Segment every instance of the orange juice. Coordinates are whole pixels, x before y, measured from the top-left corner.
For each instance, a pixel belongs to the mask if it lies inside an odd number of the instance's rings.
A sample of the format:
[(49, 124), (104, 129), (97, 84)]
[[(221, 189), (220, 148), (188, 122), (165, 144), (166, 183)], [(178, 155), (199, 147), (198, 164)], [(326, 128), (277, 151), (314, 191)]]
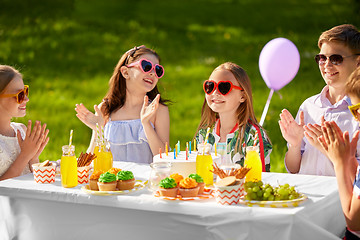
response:
[(254, 147), (251, 146), (246, 148), (246, 156), (244, 164), (245, 165), (252, 169), (247, 173), (246, 178), (246, 182), (253, 181), (253, 182), (262, 180), (261, 179), (262, 169), (262, 164), (258, 151), (258, 147), (254, 146)]
[(70, 188), (77, 186), (78, 182), (77, 165), (77, 161), (76, 157), (74, 153), (75, 147), (71, 145), (70, 151), (68, 145), (62, 146), (63, 154), (61, 158), (60, 168), (61, 178), (61, 182), (63, 187)]
[(111, 152), (104, 152), (94, 151), (95, 155), (96, 155), (96, 159), (94, 161), (94, 170), (102, 170), (106, 172), (107, 171), (111, 168), (112, 168), (113, 164), (113, 157)]
[(204, 183), (208, 186), (213, 184), (213, 174), (212, 172), (213, 168), (212, 166), (213, 162), (212, 158), (210, 154), (210, 149), (211, 145), (209, 144), (203, 145), (205, 144), (198, 144), (198, 154), (196, 158), (196, 173), (202, 177), (204, 181)]

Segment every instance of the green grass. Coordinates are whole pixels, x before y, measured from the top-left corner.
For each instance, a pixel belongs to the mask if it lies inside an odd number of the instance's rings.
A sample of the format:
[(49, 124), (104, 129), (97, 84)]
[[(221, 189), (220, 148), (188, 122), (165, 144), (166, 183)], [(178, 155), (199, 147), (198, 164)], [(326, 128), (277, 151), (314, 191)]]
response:
[(30, 100), (26, 117), (15, 121), (24, 122), (37, 119), (48, 124), (51, 139), (40, 159), (58, 159), (61, 155), (61, 146), (67, 144), (70, 129), (74, 129), (74, 142), (77, 152), (86, 151), (90, 138), (91, 131), (76, 118), (74, 108), (76, 103), (83, 103), (90, 108), (99, 103), (107, 90), (108, 81), (119, 58), (124, 52), (134, 46), (143, 44), (156, 50), (162, 58), (161, 64), (166, 68), (166, 75), (159, 81), (163, 96), (175, 102), (170, 107), (171, 124), (170, 133), (172, 146), (179, 140), (183, 143), (190, 140), (194, 134), (200, 119), (200, 112), (204, 97), (201, 84), (203, 80), (208, 78), (214, 68), (225, 61), (232, 61), (242, 66), (247, 72), (252, 82), (255, 112), (259, 120), (269, 92), (259, 72), (258, 63), (259, 54), (264, 45), (273, 38), (282, 37), (288, 38), (296, 44), (301, 56), (301, 64), (298, 74), (292, 82), (274, 94), (264, 126), (267, 130), (274, 146), (271, 157), (272, 171), (285, 172), (283, 160), (286, 150), (286, 143), (282, 137), (277, 123), (281, 109), (288, 108), (294, 115), (302, 101), (321, 90), (325, 84), (312, 57), (318, 52), (317, 40), (321, 32), (339, 24), (350, 23), (360, 27), (359, 4), (356, 0), (335, 1), (331, 0), (276, 0), (272, 1), (254, 0), (219, 0), (141, 1), (56, 0), (0, 0), (0, 63), (15, 66), (23, 73), (25, 83), (30, 84)]

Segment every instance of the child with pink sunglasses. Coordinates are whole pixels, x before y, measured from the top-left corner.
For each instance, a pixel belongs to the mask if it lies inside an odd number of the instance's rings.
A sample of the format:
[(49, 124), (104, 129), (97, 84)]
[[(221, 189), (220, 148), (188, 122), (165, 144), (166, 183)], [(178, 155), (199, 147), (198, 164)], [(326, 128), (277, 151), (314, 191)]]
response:
[(157, 154), (160, 148), (165, 149), (165, 143), (169, 141), (169, 133), (170, 121), (168, 108), (165, 104), (169, 101), (161, 98), (157, 86), (158, 81), (164, 74), (164, 68), (159, 64), (160, 58), (155, 51), (144, 46), (139, 46), (132, 49), (123, 54), (116, 66), (109, 82), (109, 89), (103, 100), (99, 106), (95, 105), (95, 114), (91, 112), (82, 104), (77, 104), (75, 109), (77, 113), (76, 116), (85, 124), (93, 130), (92, 137), (88, 151), (93, 152), (97, 136), (96, 125), (104, 126), (104, 136), (110, 143), (110, 147), (114, 161), (124, 161), (142, 163), (151, 163), (153, 155)]
[(29, 92), (29, 86), (24, 85), (21, 73), (20, 73), (15, 69), (6, 65), (0, 65), (0, 150), (0, 180), (16, 177), (28, 173), (32, 171), (32, 164), (39, 162), (39, 156), (47, 144), (49, 140), (47, 136), (49, 131), (46, 127), (46, 123), (41, 126), (41, 123), (37, 120), (32, 130), (32, 123), (29, 119), (27, 126), (21, 123), (11, 122), (11, 119), (17, 117), (24, 117), (26, 114), (26, 105), (29, 100), (28, 96)]
[[(356, 239), (360, 239), (360, 167), (356, 157), (359, 135), (359, 130), (356, 130), (351, 141), (348, 131), (342, 132), (338, 125), (333, 121), (325, 122), (321, 128), (323, 135), (318, 139), (324, 151), (334, 165), (335, 173), (337, 180), (340, 199), (347, 226), (345, 237), (346, 240)], [(349, 106), (349, 108), (358, 123), (360, 119), (360, 67), (358, 67), (350, 76), (344, 89), (349, 96), (353, 105)]]
[(263, 128), (259, 125), (254, 113), (250, 80), (244, 69), (234, 63), (226, 62), (217, 67), (210, 76), (210, 78), (203, 83), (203, 87), (205, 94), (205, 99), (203, 104), (200, 123), (197, 132), (196, 139), (198, 143), (202, 143), (206, 139), (207, 128), (212, 128), (207, 141), (214, 147), (215, 144), (226, 144), (227, 153), (233, 163), (238, 163), (243, 166), (246, 153), (246, 147), (255, 145), (259, 147), (263, 171), (270, 171), (270, 154), (272, 150), (271, 142)]

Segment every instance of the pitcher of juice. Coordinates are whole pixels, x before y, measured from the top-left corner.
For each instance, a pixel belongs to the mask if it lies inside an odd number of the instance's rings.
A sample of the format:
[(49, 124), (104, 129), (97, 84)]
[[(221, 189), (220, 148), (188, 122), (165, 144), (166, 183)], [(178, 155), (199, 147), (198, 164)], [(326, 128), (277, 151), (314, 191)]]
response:
[(212, 167), (213, 161), (210, 153), (211, 145), (212, 144), (198, 144), (198, 153), (196, 159), (196, 173), (202, 177), (204, 181), (204, 183), (208, 186), (213, 184), (213, 173), (210, 171), (213, 171), (213, 165)]
[(68, 146), (70, 145), (65, 145), (61, 148), (63, 153), (61, 159), (60, 165), (61, 181), (63, 187), (67, 188), (71, 188), (77, 186), (78, 182), (77, 165), (77, 160), (75, 154), (75, 147), (74, 145)]
[(257, 146), (249, 146), (247, 147), (246, 148), (246, 155), (244, 163), (248, 168), (251, 168), (251, 170), (247, 173), (246, 178), (246, 182), (252, 181), (253, 182), (259, 181), (261, 180), (262, 168), (262, 163), (259, 154), (259, 147)]
[(94, 161), (94, 170), (101, 170), (105, 172), (112, 168), (113, 164), (113, 158), (112, 154), (110, 150), (110, 143), (106, 140), (102, 143), (101, 141), (97, 141), (96, 144), (94, 151), (95, 156), (96, 154), (96, 158)]

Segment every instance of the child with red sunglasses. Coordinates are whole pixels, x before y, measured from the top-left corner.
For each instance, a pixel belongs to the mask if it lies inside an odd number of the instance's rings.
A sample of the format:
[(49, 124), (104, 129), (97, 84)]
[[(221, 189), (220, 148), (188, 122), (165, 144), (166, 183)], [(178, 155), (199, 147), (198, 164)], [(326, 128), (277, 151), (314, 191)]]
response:
[[(343, 133), (335, 122), (331, 121), (332, 122), (325, 122), (322, 127), (322, 131), (323, 135), (319, 137), (319, 141), (324, 150), (331, 161), (333, 163), (337, 180), (340, 198), (341, 203), (347, 226), (345, 236), (345, 240), (360, 239), (360, 167), (355, 155), (357, 150), (359, 134), (359, 130), (356, 131), (351, 141), (347, 130)], [(350, 76), (345, 88), (346, 92), (349, 96), (353, 105), (349, 106), (356, 120), (359, 121), (360, 111), (360, 67), (358, 67)]]
[[(289, 111), (285, 109), (281, 111), (279, 124), (282, 134), (288, 145), (288, 150), (285, 156), (285, 165), (289, 173), (322, 175), (335, 176), (334, 166), (325, 154), (317, 138), (322, 134), (321, 126), (324, 121), (336, 121), (342, 131), (347, 131), (352, 135), (358, 128), (358, 124), (354, 120), (348, 108), (352, 101), (345, 95), (345, 84), (349, 76), (360, 64), (360, 32), (353, 25), (345, 24), (333, 28), (322, 33), (318, 40), (319, 54), (315, 56), (315, 60), (319, 67), (320, 72), (326, 84), (321, 93), (311, 97), (305, 100), (300, 107), (295, 120)], [(360, 145), (358, 146), (356, 158), (360, 161)]]
[(42, 127), (40, 122), (36, 121), (35, 125), (32, 130), (32, 124), (30, 119), (28, 122), (27, 128), (24, 124), (11, 122), (11, 119), (15, 117), (24, 117), (26, 114), (26, 104), (29, 100), (28, 96), (29, 92), (29, 86), (23, 84), (22, 76), (18, 71), (11, 67), (6, 65), (0, 65), (0, 151), (0, 180), (16, 177), (30, 172), (32, 164), (38, 162), (38, 158), (50, 139), (47, 136), (49, 131), (46, 127), (45, 123)]
[(76, 116), (85, 124), (93, 130), (92, 137), (88, 151), (93, 152), (97, 138), (96, 123), (100, 126), (104, 126), (104, 136), (110, 143), (110, 147), (114, 161), (123, 161), (143, 163), (151, 163), (153, 155), (157, 154), (160, 148), (165, 149), (165, 143), (169, 141), (169, 130), (170, 124), (168, 108), (165, 103), (170, 102), (161, 98), (157, 87), (158, 80), (164, 75), (164, 68), (159, 64), (160, 58), (155, 51), (144, 46), (132, 48), (124, 54), (123, 54), (115, 68), (112, 76), (109, 82), (109, 89), (102, 102), (99, 106), (94, 106), (96, 114), (91, 113), (83, 104), (76, 105)]
[(208, 139), (208, 142), (214, 147), (215, 143), (218, 144), (226, 144), (227, 153), (233, 163), (238, 163), (243, 166), (246, 153), (246, 147), (255, 145), (259, 147), (263, 167), (263, 171), (270, 171), (270, 154), (272, 150), (271, 142), (263, 128), (259, 125), (254, 113), (250, 80), (244, 69), (234, 63), (226, 62), (217, 67), (210, 76), (210, 78), (203, 83), (203, 87), (205, 94), (205, 99), (203, 104), (200, 123), (197, 131), (196, 138), (197, 142), (201, 143), (205, 140), (207, 132), (207, 127), (211, 129)]

